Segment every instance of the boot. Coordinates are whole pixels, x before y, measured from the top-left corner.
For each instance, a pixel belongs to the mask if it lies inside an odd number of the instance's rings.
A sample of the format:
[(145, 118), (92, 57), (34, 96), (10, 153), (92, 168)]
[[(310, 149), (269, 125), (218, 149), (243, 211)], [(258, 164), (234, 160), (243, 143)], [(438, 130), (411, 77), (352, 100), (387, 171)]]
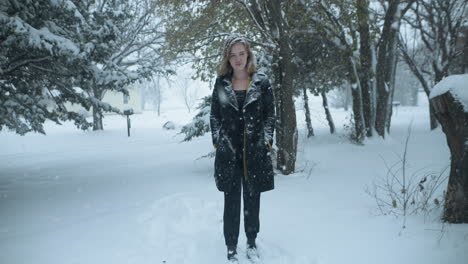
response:
[(255, 241), (255, 239), (248, 239), (247, 243), (247, 247), (246, 254), (248, 259), (253, 261), (257, 261), (259, 260), (259, 256), (257, 248)]
[(230, 263), (238, 263), (237, 254), (237, 250), (236, 252), (237, 246), (228, 246), (227, 249), (227, 258)]
[(255, 239), (253, 239), (249, 238), (248, 240), (247, 238), (247, 248), (256, 248), (256, 244)]

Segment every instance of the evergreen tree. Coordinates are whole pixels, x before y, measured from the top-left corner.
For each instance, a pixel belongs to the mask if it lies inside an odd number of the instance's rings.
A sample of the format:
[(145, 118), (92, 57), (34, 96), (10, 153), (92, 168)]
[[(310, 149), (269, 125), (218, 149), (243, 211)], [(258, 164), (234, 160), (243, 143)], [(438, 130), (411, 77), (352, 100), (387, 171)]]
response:
[(0, 9), (0, 129), (7, 128), (22, 134), (32, 131), (44, 133), (43, 123), (47, 120), (51, 120), (57, 123), (67, 120), (73, 120), (78, 127), (85, 129), (90, 125), (83, 116), (67, 110), (64, 104), (66, 102), (78, 103), (89, 110), (90, 102), (82, 89), (75, 89), (73, 83), (73, 66), (79, 63), (83, 55), (78, 44), (74, 40), (83, 21), (83, 17), (72, 1), (54, 1), (50, 0), (24, 1), (11, 0), (1, 3)]
[(119, 110), (101, 101), (108, 91), (116, 91), (128, 95), (127, 86), (143, 78), (147, 78), (156, 73), (166, 72), (170, 65), (165, 62), (159, 54), (159, 50), (164, 40), (159, 20), (156, 18), (152, 2), (148, 0), (136, 1), (126, 1), (122, 0), (104, 1), (89, 0), (80, 2), (79, 6), (84, 14), (87, 22), (81, 33), (83, 48), (87, 53), (87, 57), (81, 66), (82, 73), (76, 82), (79, 87), (90, 87), (89, 94), (93, 99), (93, 130), (103, 130), (102, 121), (103, 111), (119, 112)]
[[(0, 129), (7, 128), (12, 129), (21, 134), (33, 131), (44, 133), (43, 123), (48, 119), (58, 123), (71, 119), (79, 128), (86, 129), (92, 125), (94, 129), (102, 129), (102, 111), (120, 112), (119, 110), (101, 101), (107, 91), (112, 90), (128, 94), (126, 87), (136, 81), (156, 73), (167, 75), (170, 64), (164, 61), (159, 54), (159, 50), (164, 41), (159, 20), (155, 18), (154, 6), (150, 0), (134, 1), (113, 0), (109, 1), (99, 0), (67, 0), (57, 1), (51, 0), (23, 1), (9, 0), (0, 4)], [(68, 110), (65, 103), (78, 104), (88, 110), (92, 107), (94, 120), (91, 124), (81, 114)]]
[(209, 121), (211, 105), (211, 96), (207, 96), (202, 98), (202, 102), (195, 108), (199, 111), (194, 117), (191, 123), (187, 124), (183, 126), (180, 133), (186, 134), (183, 141), (191, 141), (194, 137), (198, 137), (203, 135), (208, 132), (210, 132)]

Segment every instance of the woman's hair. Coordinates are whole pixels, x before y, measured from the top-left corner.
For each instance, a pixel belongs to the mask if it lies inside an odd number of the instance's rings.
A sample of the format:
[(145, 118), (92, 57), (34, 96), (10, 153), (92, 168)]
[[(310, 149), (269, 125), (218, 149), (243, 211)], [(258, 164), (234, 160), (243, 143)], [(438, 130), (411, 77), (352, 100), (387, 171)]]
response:
[(257, 71), (256, 68), (254, 56), (252, 51), (250, 47), (250, 43), (242, 36), (236, 35), (228, 38), (225, 42), (223, 52), (223, 57), (221, 63), (220, 63), (218, 72), (219, 76), (225, 76), (233, 73), (233, 69), (229, 61), (229, 57), (233, 46), (238, 43), (242, 43), (247, 51), (247, 57), (246, 70), (249, 75)]

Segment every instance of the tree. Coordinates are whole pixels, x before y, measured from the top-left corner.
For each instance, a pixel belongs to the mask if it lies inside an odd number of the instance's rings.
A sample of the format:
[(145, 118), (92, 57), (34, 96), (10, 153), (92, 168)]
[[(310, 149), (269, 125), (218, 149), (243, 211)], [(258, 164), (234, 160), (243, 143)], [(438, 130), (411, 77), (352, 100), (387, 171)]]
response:
[[(417, 0), (415, 6), (410, 9), (411, 15), (405, 18), (405, 22), (418, 34), (418, 38), (411, 39), (400, 37), (400, 50), (405, 61), (422, 86), (427, 96), (430, 94), (431, 80), (435, 85), (457, 68), (457, 58), (461, 57), (460, 51), (456, 51), (456, 44), (461, 35), (465, 13), (467, 9), (467, 2), (462, 0)], [(432, 106), (430, 103), (431, 129), (435, 129), (437, 125)], [(418, 52), (422, 51), (427, 60), (418, 60)], [(409, 48), (412, 44), (418, 48)], [(432, 56), (426, 56), (427, 52)], [(427, 65), (431, 66), (429, 69)]]
[(83, 17), (75, 5), (73, 1), (63, 1), (39, 0), (32, 3), (11, 0), (4, 2), (0, 5), (0, 122), (0, 130), (6, 127), (22, 135), (32, 131), (46, 134), (42, 124), (48, 119), (59, 124), (64, 121), (71, 120), (80, 128), (87, 129), (90, 125), (83, 116), (67, 109), (64, 103), (69, 102), (82, 105), (86, 109), (90, 108), (92, 99), (86, 95), (87, 87), (80, 89), (74, 88), (73, 79), (75, 75), (74, 66), (82, 60), (83, 53), (75, 39), (78, 32), (83, 23)]
[(93, 104), (93, 130), (103, 130), (102, 121), (103, 111), (110, 111), (119, 112), (119, 110), (102, 104), (101, 102), (106, 92), (111, 90), (121, 92), (125, 95), (129, 95), (126, 86), (144, 78), (149, 78), (152, 74), (165, 72), (169, 65), (165, 62), (160, 54), (159, 50), (164, 40), (160, 22), (157, 18), (152, 1), (147, 0), (133, 1), (116, 0), (112, 1), (100, 0), (87, 0), (80, 3), (80, 7), (85, 16), (87, 22), (82, 34), (84, 49), (89, 51), (87, 60), (82, 65), (83, 72), (78, 81), (79, 87), (88, 86), (93, 88), (89, 92), (96, 99)]
[(263, 50), (270, 55), (267, 60), (271, 61), (270, 74), (273, 78), (273, 83), (276, 99), (277, 121), (276, 136), (278, 149), (277, 166), (285, 174), (294, 173), (297, 148), (297, 132), (294, 102), (292, 49), (289, 37), (289, 24), (297, 14), (293, 14), (293, 10), (298, 10), (291, 7), (289, 1), (199, 1), (195, 2), (179, 1), (159, 1), (160, 7), (165, 11), (167, 24), (168, 39), (171, 54), (179, 54), (182, 60), (192, 59), (197, 72), (196, 76), (205, 81), (215, 76), (215, 70), (220, 58), (220, 48), (225, 38), (233, 32), (249, 32), (248, 37), (258, 50)]
[(359, 75), (362, 92), (362, 99), (364, 122), (367, 137), (372, 137), (374, 131), (375, 113), (374, 109), (375, 97), (374, 87), (375, 79), (375, 70), (372, 64), (373, 56), (373, 50), (375, 50), (373, 42), (373, 38), (371, 35), (369, 9), (369, 0), (356, 0), (356, 13), (358, 24), (360, 51), (360, 66)]
[[(319, 10), (316, 16), (310, 18), (311, 24), (315, 30), (310, 32), (320, 35), (338, 51), (342, 52), (345, 63), (347, 76), (352, 88), (354, 122), (357, 142), (362, 142), (366, 136), (372, 135), (373, 125), (375, 118), (375, 129), (380, 136), (385, 137), (385, 128), (389, 126), (391, 118), (391, 95), (393, 90), (396, 65), (396, 37), (399, 30), (399, 23), (402, 17), (411, 6), (414, 0), (404, 1), (382, 1), (382, 9), (370, 8), (369, 1), (362, 0), (350, 0), (348, 1), (318, 1), (310, 7)], [(377, 19), (384, 18), (382, 27), (368, 15), (371, 10)], [(377, 54), (375, 70), (372, 62), (373, 54)], [(373, 89), (375, 82), (375, 97)], [(376, 102), (372, 102), (376, 96)], [(374, 104), (376, 107), (374, 115)]]
[(308, 102), (308, 99), (307, 90), (305, 86), (303, 86), (303, 91), (302, 89), (303, 95), (304, 106), (305, 112), (305, 119), (307, 127), (308, 132), (307, 137), (315, 136), (312, 124), (310, 117), (310, 110)]
[(341, 61), (343, 55), (324, 43), (322, 38), (301, 32), (297, 32), (295, 37), (293, 37), (294, 47), (296, 80), (295, 87), (303, 87), (302, 93), (304, 98), (304, 103), (306, 118), (306, 123), (309, 131), (308, 136), (313, 134), (310, 118), (310, 111), (308, 107), (307, 96), (306, 90), (308, 90), (316, 96), (321, 96), (326, 118), (329, 125), (331, 134), (335, 133), (335, 126), (330, 112), (326, 93), (340, 86), (345, 82), (346, 76), (343, 74), (344, 68)]
[(140, 85), (138, 85), (139, 88), (142, 92), (142, 104), (145, 110), (146, 105), (149, 104), (153, 106), (152, 110), (156, 110), (156, 111), (159, 117), (160, 115), (160, 108), (162, 101), (161, 84), (160, 82), (161, 76), (158, 75), (154, 76), (148, 80), (143, 81)]
[[(445, 198), (443, 220), (453, 223), (468, 222), (468, 150), (467, 146), (468, 136), (468, 116), (462, 105), (459, 99), (454, 94), (455, 87), (443, 90), (448, 86), (443, 82), (449, 82), (450, 79), (456, 80), (456, 76), (450, 77), (450, 74), (459, 71), (459, 64), (456, 59), (462, 54), (456, 47), (457, 40), (461, 37), (462, 26), (466, 20), (465, 14), (467, 5), (466, 1), (449, 0), (445, 1), (433, 0), (421, 1), (412, 8), (413, 16), (405, 20), (418, 33), (423, 46), (418, 50), (423, 50), (430, 54), (429, 61), (430, 68), (424, 68), (410, 52), (415, 51), (408, 48), (409, 42), (401, 38), (401, 50), (405, 60), (413, 73), (419, 80), (430, 100), (430, 112), (441, 125), (446, 137), (451, 157), (449, 181)], [(463, 88), (467, 77), (456, 83)], [(428, 79), (432, 80), (436, 84), (432, 91)], [(449, 76), (446, 80), (442, 79)]]
[(195, 137), (201, 136), (210, 131), (209, 120), (211, 105), (211, 96), (207, 96), (202, 98), (202, 102), (196, 107), (199, 111), (195, 116), (192, 122), (183, 126), (180, 133), (186, 134), (183, 141), (189, 141)]
[(443, 220), (452, 223), (468, 223), (468, 112), (466, 108), (468, 104), (468, 98), (462, 95), (466, 87), (466, 83), (468, 80), (468, 74), (463, 75), (449, 76), (436, 85), (431, 92), (430, 98), (430, 102), (434, 109), (435, 116), (440, 123), (445, 134), (450, 152), (450, 171), (447, 190), (445, 196)]
[(188, 112), (190, 113), (193, 107), (196, 102), (198, 95), (198, 89), (194, 88), (190, 86), (192, 79), (193, 78), (185, 76), (180, 78), (176, 81), (178, 90), (183, 99)]
[(294, 19), (297, 15), (297, 9), (288, 1), (275, 0), (273, 1), (243, 1), (239, 0), (237, 2), (246, 10), (256, 29), (260, 32), (263, 41), (267, 42), (273, 57), (273, 72), (275, 87), (277, 123), (276, 130), (276, 145), (278, 146), (277, 157), (277, 168), (281, 170), (283, 174), (289, 174), (295, 171), (295, 166), (297, 151), (297, 142), (298, 138), (295, 108), (293, 98), (294, 94), (293, 53), (292, 45), (290, 35), (292, 28), (289, 26), (294, 24)]
[(24, 3), (12, 0), (4, 3), (0, 6), (0, 43), (1, 47), (0, 74), (2, 92), (0, 96), (2, 103), (0, 107), (0, 129), (5, 126), (21, 134), (33, 131), (44, 133), (43, 124), (47, 119), (59, 123), (66, 120), (73, 120), (78, 127), (86, 129), (92, 125), (82, 115), (68, 110), (65, 103), (79, 104), (88, 110), (93, 107), (93, 130), (102, 129), (102, 111), (120, 112), (119, 110), (101, 101), (106, 91), (110, 90), (119, 91), (127, 95), (126, 86), (155, 72), (162, 72), (170, 65), (163, 62), (158, 53), (163, 40), (154, 17), (151, 1), (88, 0), (84, 1), (70, 0), (57, 1), (47, 0), (40, 0), (33, 3)]
[(376, 88), (377, 94), (375, 127), (376, 131), (380, 136), (385, 137), (387, 125), (391, 116), (390, 112), (392, 104), (391, 99), (391, 95), (394, 88), (394, 78), (396, 70), (397, 51), (396, 46), (400, 22), (402, 12), (399, 5), (401, 1), (388, 1), (388, 7), (385, 14), (381, 37), (378, 43), (378, 50), (376, 70)]
[(308, 32), (320, 36), (326, 44), (333, 48), (336, 53), (340, 54), (343, 61), (342, 64), (345, 70), (346, 78), (349, 82), (352, 88), (351, 90), (353, 103), (353, 111), (355, 136), (357, 143), (362, 143), (366, 135), (364, 118), (362, 92), (361, 84), (358, 72), (359, 66), (359, 57), (355, 54), (359, 54), (356, 50), (358, 38), (355, 27), (355, 9), (349, 7), (355, 6), (352, 1), (318, 1), (307, 7), (310, 10), (314, 9), (317, 11), (315, 16), (309, 18), (309, 27)]

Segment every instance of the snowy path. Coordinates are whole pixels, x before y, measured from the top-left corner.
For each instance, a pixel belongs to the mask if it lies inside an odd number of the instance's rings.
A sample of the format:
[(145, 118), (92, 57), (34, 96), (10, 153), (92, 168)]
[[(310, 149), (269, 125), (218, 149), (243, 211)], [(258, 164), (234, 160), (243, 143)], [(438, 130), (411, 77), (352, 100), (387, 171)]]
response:
[[(169, 153), (177, 153), (182, 145), (178, 143), (179, 139), (160, 138), (158, 142), (127, 139), (111, 131), (102, 133), (94, 143), (80, 140), (70, 142), (60, 134), (47, 137), (36, 135), (24, 138), (22, 144), (28, 149), (22, 153), (1, 153), (0, 204), (2, 215), (0, 222), (0, 259), (14, 260), (10, 263), (31, 263), (34, 259), (42, 263), (97, 263), (101, 261), (119, 263), (126, 263), (132, 259), (137, 263), (148, 262), (137, 248), (153, 250), (142, 243), (142, 238), (146, 228), (139, 225), (137, 216), (143, 212), (157, 199), (178, 191), (187, 191), (197, 186), (196, 182), (182, 184), (184, 179), (177, 179), (184, 175), (192, 175), (196, 166), (180, 166), (179, 159), (193, 160), (191, 154), (166, 155)], [(124, 140), (125, 151), (120, 151), (121, 145), (112, 143), (117, 140)], [(42, 143), (32, 147), (29, 143), (37, 142), (38, 137)], [(65, 144), (53, 144), (59, 141)], [(84, 136), (77, 133), (78, 138)], [(158, 151), (158, 147), (165, 151)]]
[[(106, 136), (92, 143), (63, 141), (67, 146), (53, 143), (61, 140), (61, 135), (50, 135), (51, 139), (39, 135), (23, 138), (22, 144), (28, 151), (2, 153), (0, 165), (2, 169), (0, 187), (2, 218), (0, 222), (0, 259), (20, 263), (98, 263), (106, 262), (121, 263), (216, 263), (226, 257), (222, 234), (222, 196), (215, 190), (211, 177), (210, 161), (193, 161), (201, 148), (208, 150), (209, 145), (206, 139), (199, 141), (194, 155), (194, 146), (179, 143), (180, 138), (165, 137), (150, 141), (127, 139), (125, 152), (118, 151), (119, 145), (111, 143), (122, 136), (112, 132), (105, 131)], [(283, 252), (280, 257), (276, 258), (276, 252), (265, 252), (265, 256), (284, 261), (275, 263), (296, 263)], [(36, 137), (41, 138), (41, 144), (32, 149), (29, 143), (38, 142)], [(188, 161), (181, 165), (181, 160)]]
[[(146, 115), (134, 117), (132, 138), (127, 138), (121, 122), (117, 117), (108, 117), (107, 131), (84, 133), (69, 127), (57, 127), (46, 137), (39, 135), (18, 136), (4, 132), (0, 133), (0, 263), (45, 263), (49, 264), (78, 263), (120, 263), (213, 264), (224, 263), (225, 251), (222, 229), (222, 194), (216, 190), (212, 177), (212, 160), (194, 160), (210, 151), (211, 146), (209, 137), (204, 137), (189, 143), (179, 143), (181, 138), (172, 131), (160, 130), (161, 123), (153, 123)], [(414, 263), (434, 264), (439, 263), (465, 264), (468, 259), (468, 225), (448, 226), (439, 244), (440, 224), (430, 220), (425, 223), (418, 217), (410, 217), (405, 235), (397, 236), (402, 222), (389, 217), (375, 217), (370, 213), (374, 201), (364, 193), (365, 185), (371, 183), (375, 176), (383, 173), (381, 156), (390, 159), (401, 150), (406, 126), (403, 120), (401, 126), (396, 122), (393, 137), (383, 142), (371, 141), (364, 147), (352, 145), (338, 136), (326, 135), (326, 127), (316, 129), (318, 136), (306, 142), (301, 139), (298, 173), (288, 176), (277, 176), (275, 190), (262, 195), (261, 214), (261, 230), (258, 243), (263, 263), (273, 264)], [(439, 132), (430, 134), (416, 121), (410, 155), (416, 169), (429, 164), (437, 168), (443, 167), (448, 159), (444, 139)], [(245, 250), (245, 237), (241, 223), (239, 250), (242, 263), (249, 263), (242, 254)]]

